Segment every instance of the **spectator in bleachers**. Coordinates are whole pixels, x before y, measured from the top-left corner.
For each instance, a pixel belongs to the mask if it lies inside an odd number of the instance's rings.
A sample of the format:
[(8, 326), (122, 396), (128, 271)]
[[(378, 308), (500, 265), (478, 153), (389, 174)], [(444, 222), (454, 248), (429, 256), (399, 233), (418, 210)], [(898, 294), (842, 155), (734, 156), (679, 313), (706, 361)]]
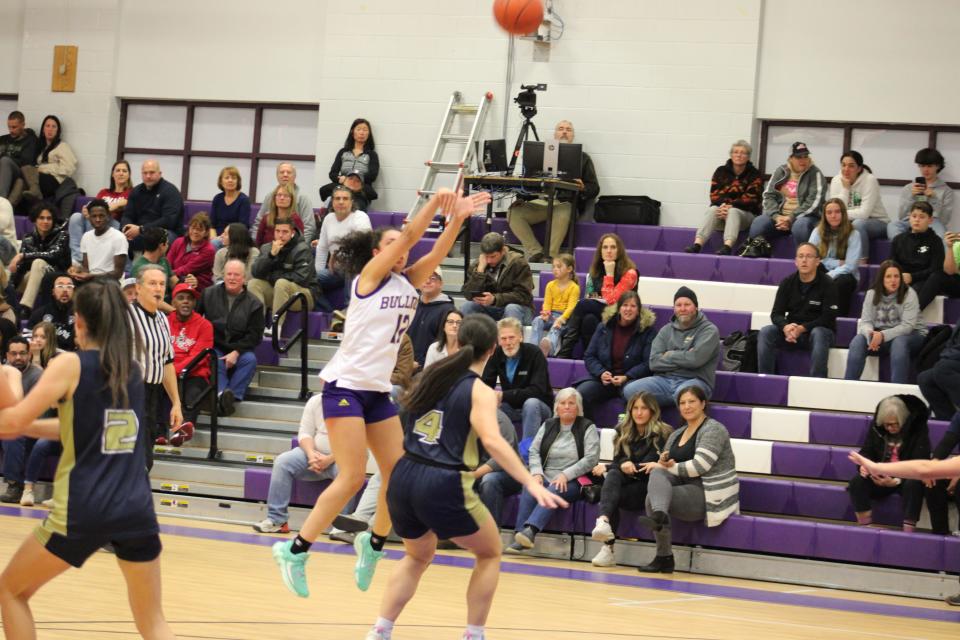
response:
[(133, 304), (137, 297), (136, 282), (136, 277), (127, 277), (120, 281), (121, 290), (128, 304)]
[(836, 285), (821, 264), (819, 250), (815, 245), (805, 241), (797, 247), (795, 261), (797, 272), (783, 279), (778, 287), (771, 315), (771, 324), (763, 327), (758, 334), (758, 372), (766, 374), (775, 374), (777, 352), (782, 348), (793, 348), (811, 351), (810, 377), (827, 378), (829, 351), (835, 340), (835, 327), (838, 309)]
[[(928, 409), (920, 399), (912, 395), (897, 395), (887, 397), (880, 401), (863, 445), (859, 451), (859, 455), (876, 462), (885, 462), (918, 459), (926, 460), (930, 458), (931, 452), (928, 429)], [(849, 482), (847, 487), (856, 515), (857, 523), (864, 526), (873, 524), (872, 515), (872, 501), (898, 492), (903, 498), (903, 531), (912, 532), (919, 518), (924, 496), (924, 484), (918, 480), (903, 480), (899, 478), (884, 476), (871, 476), (861, 467)]]
[(19, 253), (13, 258), (7, 268), (12, 275), (12, 283), (21, 295), (20, 301), (21, 317), (26, 318), (31, 314), (41, 288), (45, 291), (49, 290), (51, 275), (56, 272), (62, 272), (69, 268), (71, 263), (67, 225), (54, 222), (56, 217), (51, 208), (45, 205), (40, 205), (30, 213), (30, 218), (34, 225), (34, 229), (24, 237)]
[(257, 360), (254, 350), (262, 340), (264, 321), (263, 303), (250, 292), (245, 285), (245, 264), (239, 260), (231, 259), (225, 263), (223, 281), (206, 289), (203, 293), (198, 310), (213, 326), (214, 346), (218, 356), (218, 401), (221, 414), (228, 416), (234, 412), (234, 404), (243, 400), (247, 389), (256, 372)]
[[(319, 292), (313, 265), (313, 256), (310, 249), (301, 236), (296, 232), (293, 222), (285, 218), (278, 218), (274, 224), (274, 240), (260, 247), (260, 254), (252, 266), (253, 279), (248, 284), (250, 293), (259, 300), (265, 309), (269, 308), (274, 312), (280, 309), (290, 297), (299, 292), (305, 294), (307, 310), (312, 309)], [(302, 303), (297, 302), (290, 309), (299, 312)], [(282, 329), (283, 317), (278, 330)]]
[[(178, 374), (204, 350), (214, 347), (213, 336), (213, 328), (211, 322), (194, 311), (201, 293), (197, 288), (183, 282), (174, 288), (172, 299), (174, 311), (167, 315), (172, 344), (174, 367)], [(169, 439), (170, 445), (179, 446), (192, 437), (192, 430), (187, 427), (196, 425), (200, 409), (197, 402), (208, 384), (211, 373), (208, 357), (199, 363), (182, 383), (183, 424), (180, 430)], [(166, 434), (161, 436), (166, 440)]]
[(67, 273), (76, 281), (82, 284), (99, 275), (105, 275), (118, 280), (122, 277), (127, 261), (128, 241), (125, 235), (110, 225), (109, 206), (104, 200), (95, 199), (87, 205), (89, 219), (93, 229), (85, 233), (81, 240), (81, 263), (71, 265)]
[(245, 264), (245, 275), (248, 280), (252, 277), (252, 266), (259, 254), (259, 248), (254, 245), (247, 228), (243, 223), (235, 222), (228, 225), (224, 234), (222, 234), (223, 246), (216, 251), (213, 267), (213, 280), (215, 284), (223, 281), (224, 267), (227, 261), (235, 259)]
[(652, 393), (661, 406), (674, 406), (684, 390), (690, 387), (697, 387), (702, 390), (704, 397), (709, 397), (714, 389), (717, 361), (720, 351), (719, 329), (699, 310), (699, 303), (695, 292), (684, 286), (678, 289), (674, 296), (674, 313), (671, 321), (659, 330), (650, 348), (650, 369), (654, 375), (628, 382), (623, 389), (624, 398), (629, 398), (642, 391)]
[(885, 238), (889, 218), (881, 198), (879, 183), (869, 166), (865, 165), (861, 154), (853, 149), (844, 153), (841, 157), (840, 173), (834, 176), (830, 183), (829, 198), (838, 198), (845, 203), (848, 216), (852, 222), (854, 228), (860, 236), (862, 250), (861, 257), (865, 263), (869, 253), (870, 239)]
[[(117, 160), (111, 170), (110, 187), (99, 190), (94, 199), (100, 199), (107, 202), (111, 217), (110, 225), (117, 229), (120, 229), (120, 220), (132, 189), (130, 164), (125, 160)], [(80, 242), (82, 235), (93, 228), (88, 219), (88, 206), (84, 205), (81, 211), (73, 213), (70, 217), (68, 226), (72, 261), (78, 265), (81, 261)]]
[[(531, 225), (546, 221), (548, 202), (542, 197), (531, 200), (516, 200), (511, 206), (508, 212), (508, 220), (511, 231), (522, 243), (525, 256), (531, 263), (542, 262), (547, 258), (559, 255), (561, 246), (567, 234), (571, 219), (575, 220), (572, 209), (573, 194), (566, 192), (559, 192), (556, 197), (552, 214), (549, 254), (545, 255), (543, 247), (536, 238)], [(583, 151), (581, 161), (581, 177), (573, 180), (582, 188), (578, 198), (578, 214), (583, 212), (588, 203), (599, 195), (599, 184), (593, 162), (587, 153)], [(555, 127), (554, 138), (563, 143), (573, 143), (575, 135), (573, 124), (567, 120), (560, 120)]]
[(960, 297), (960, 273), (958, 273), (958, 265), (960, 265), (960, 233), (948, 232), (944, 235), (946, 247), (942, 269), (934, 271), (927, 279), (918, 292), (920, 305), (923, 309), (939, 295), (943, 295), (953, 298)]
[(920, 373), (916, 379), (924, 398), (928, 401), (934, 417), (940, 420), (949, 420), (960, 407), (960, 321), (952, 331), (940, 354), (939, 358), (933, 367)]
[(164, 229), (167, 234), (169, 244), (183, 233), (183, 220), (184, 208), (183, 199), (180, 192), (175, 186), (164, 179), (158, 161), (149, 159), (143, 162), (141, 170), (142, 183), (132, 189), (121, 218), (121, 230), (130, 244), (130, 251), (143, 251), (141, 234), (146, 228), (157, 227)]
[(60, 121), (55, 115), (47, 115), (42, 122), (39, 153), (36, 159), (39, 186), (43, 198), (58, 209), (57, 224), (66, 222), (73, 211), (73, 205), (80, 192), (73, 178), (78, 164), (77, 158), (69, 145), (62, 138), (62, 130)]
[(512, 420), (522, 422), (522, 437), (526, 439), (534, 436), (543, 421), (550, 417), (553, 395), (546, 358), (537, 347), (523, 342), (523, 327), (516, 318), (506, 317), (498, 322), (498, 346), (486, 364), (482, 378), (488, 386), (495, 389), (499, 381), (500, 389), (496, 391), (500, 410)]
[(336, 154), (328, 175), (331, 182), (320, 189), (319, 193), (322, 201), (330, 197), (337, 185), (345, 184), (346, 175), (357, 174), (362, 180), (360, 187), (366, 202), (374, 201), (378, 196), (372, 185), (379, 175), (379, 160), (370, 123), (365, 118), (357, 118), (353, 122), (343, 147)]
[(848, 315), (852, 299), (859, 283), (859, 268), (863, 254), (860, 234), (855, 232), (854, 226), (849, 220), (845, 204), (838, 198), (832, 198), (824, 204), (824, 209), (819, 223), (810, 236), (810, 243), (816, 246), (822, 258), (821, 263), (827, 271), (827, 275), (834, 281), (837, 293), (838, 316), (844, 317)]
[[(365, 187), (362, 176), (358, 171), (355, 170), (345, 176), (342, 185), (348, 189), (352, 194), (354, 206), (357, 210), (361, 210), (366, 211), (369, 206), (369, 199), (365, 196), (364, 187)], [(328, 210), (332, 208), (332, 196), (326, 202)]]
[(954, 195), (952, 190), (939, 176), (945, 165), (944, 156), (934, 148), (926, 148), (918, 151), (914, 161), (917, 165), (920, 175), (916, 180), (904, 186), (901, 191), (898, 209), (898, 219), (890, 222), (887, 228), (888, 238), (892, 240), (898, 235), (905, 233), (912, 228), (911, 216), (916, 203), (923, 202), (930, 206), (933, 219), (930, 225), (938, 236), (943, 238), (951, 220), (954, 204)]
[(211, 222), (215, 233), (212, 239), (216, 250), (226, 245), (226, 231), (229, 224), (240, 223), (246, 231), (250, 223), (251, 204), (248, 196), (242, 192), (242, 180), (238, 169), (234, 166), (227, 166), (222, 169), (218, 177), (217, 186), (220, 192), (215, 195), (211, 203)]
[[(571, 505), (580, 498), (580, 477), (588, 475), (598, 463), (600, 450), (599, 433), (593, 422), (583, 416), (583, 401), (575, 389), (569, 387), (559, 391), (556, 396), (553, 416), (544, 421), (537, 431), (529, 450), (529, 469), (534, 478), (546, 486), (553, 493), (563, 498)], [(513, 543), (506, 548), (510, 551), (516, 552), (533, 548), (537, 534), (545, 528), (556, 510), (539, 505), (534, 497), (525, 488), (521, 493)]]
[(164, 299), (160, 301), (159, 306), (160, 311), (166, 314), (172, 312), (173, 308), (170, 302), (172, 288), (180, 283), (180, 279), (174, 272), (166, 256), (168, 249), (168, 237), (164, 229), (155, 227), (145, 229), (141, 237), (143, 253), (133, 261), (130, 272), (135, 278), (145, 265), (155, 265), (162, 269), (166, 275), (166, 288)]
[(718, 228), (723, 229), (723, 243), (716, 255), (730, 255), (741, 230), (750, 226), (761, 210), (761, 196), (763, 188), (762, 176), (759, 171), (750, 161), (752, 146), (746, 140), (739, 140), (731, 146), (729, 160), (723, 165), (717, 167), (712, 177), (710, 191), (710, 205), (696, 234), (694, 243), (684, 249), (689, 253), (700, 253), (703, 245)]
[[(3, 451), (3, 475), (7, 485), (7, 490), (0, 498), (1, 503), (18, 503), (23, 496), (24, 488), (25, 461), (28, 453), (27, 449), (33, 445), (34, 438), (21, 437), (14, 440), (5, 440)], [(25, 337), (14, 335), (6, 341), (6, 358), (5, 363), (20, 371), (24, 395), (28, 394), (39, 379), (42, 373), (42, 369), (31, 361), (30, 344)]]
[[(39, 438), (34, 441), (32, 447), (26, 455), (26, 461), (24, 469), (24, 490), (19, 503), (23, 506), (34, 506), (36, 497), (34, 491), (35, 485), (39, 479), (41, 469), (48, 457), (59, 455), (62, 449), (59, 439), (54, 440)], [(30, 343), (32, 362), (42, 370), (45, 369), (50, 360), (60, 352), (54, 339), (56, 329), (50, 322), (42, 322), (33, 327)], [(48, 418), (57, 416), (56, 410), (50, 409), (41, 417)]]
[(298, 446), (277, 456), (272, 467), (267, 503), (267, 517), (252, 526), (256, 531), (267, 533), (288, 533), (290, 529), (288, 523), (288, 507), (292, 496), (294, 480), (320, 481), (334, 478), (338, 472), (329, 442), (329, 438), (322, 411), (322, 393), (318, 392), (311, 396), (304, 407), (298, 434)]
[(547, 283), (543, 305), (539, 316), (534, 319), (532, 324), (531, 343), (539, 346), (544, 355), (549, 357), (557, 353), (566, 324), (580, 299), (580, 287), (576, 278), (574, 257), (570, 254), (562, 253), (553, 259), (553, 273), (554, 279)]
[(672, 573), (674, 568), (671, 518), (689, 522), (703, 521), (707, 527), (718, 527), (731, 515), (739, 513), (739, 487), (735, 458), (728, 431), (724, 425), (707, 415), (707, 397), (702, 388), (694, 386), (685, 388), (679, 395), (678, 406), (684, 424), (670, 435), (658, 461), (643, 464), (643, 471), (649, 475), (646, 503), (646, 510), (656, 542), (656, 556), (650, 564), (638, 568), (642, 573)]
[(5, 198), (0, 197), (0, 263), (8, 264), (18, 250), (19, 244), (13, 207), (10, 202)]
[(302, 236), (304, 231), (304, 225), (303, 218), (294, 207), (295, 197), (295, 189), (288, 185), (279, 185), (271, 194), (267, 215), (259, 219), (259, 225), (255, 232), (255, 244), (259, 246), (272, 242), (274, 237), (276, 220), (281, 219), (287, 219), (292, 221)]
[(614, 544), (620, 520), (620, 510), (644, 512), (649, 476), (644, 469), (644, 464), (657, 462), (672, 428), (661, 420), (660, 409), (653, 394), (641, 393), (629, 398), (623, 418), (616, 427), (613, 458), (610, 464), (599, 463), (592, 472), (595, 477), (602, 477), (602, 485), (599, 512), (591, 537), (604, 544), (592, 560), (594, 566), (602, 567), (615, 566)]
[[(24, 114), (19, 111), (12, 111), (7, 118), (8, 135), (0, 136), (0, 197), (8, 199), (14, 207), (18, 204), (22, 195), (27, 194), (36, 199), (42, 198), (38, 182), (34, 180), (18, 193), (14, 189), (17, 179), (26, 181), (27, 177), (23, 171), (23, 167), (33, 167), (40, 148), (40, 143), (34, 131), (26, 127)], [(37, 177), (34, 171), (33, 178)]]
[(353, 231), (368, 231), (372, 229), (368, 215), (364, 211), (355, 209), (352, 192), (344, 186), (338, 185), (332, 190), (332, 213), (325, 216), (322, 223), (316, 246), (315, 266), (316, 276), (321, 293), (316, 301), (318, 308), (326, 312), (333, 311), (333, 307), (323, 293), (343, 287), (345, 307), (350, 298), (350, 282), (354, 274), (347, 274), (335, 263), (334, 256), (342, 237)]
[(50, 360), (56, 355), (62, 351), (58, 346), (55, 339), (56, 335), (56, 329), (51, 322), (40, 322), (31, 329), (30, 345), (31, 357), (32, 362), (42, 369), (45, 369)]
[(54, 326), (57, 344), (60, 349), (71, 351), (75, 349), (74, 317), (73, 298), (75, 287), (73, 280), (67, 274), (59, 273), (53, 278), (52, 299), (50, 303), (34, 310), (29, 319), (29, 325), (33, 327), (40, 323), (50, 323)]
[(626, 400), (632, 396), (624, 395), (629, 382), (651, 375), (650, 354), (655, 334), (653, 327), (657, 317), (651, 310), (642, 307), (639, 295), (634, 291), (627, 291), (622, 294), (615, 307), (609, 307), (605, 313), (605, 322), (597, 329), (584, 355), (584, 363), (590, 376), (574, 383), (584, 402), (586, 417), (593, 420), (598, 407), (608, 400), (614, 398)]
[[(430, 277), (421, 285), (419, 303), (407, 332), (413, 342), (415, 363), (418, 369), (425, 368), (427, 351), (431, 344), (436, 340), (443, 327), (443, 323), (449, 311), (455, 310), (453, 300), (442, 291), (443, 283), (443, 270), (438, 266)], [(458, 324), (454, 333), (460, 328)]]
[(394, 368), (391, 374), (391, 382), (392, 388), (390, 395), (396, 405), (398, 404), (400, 396), (410, 385), (415, 369), (414, 365), (413, 348), (410, 338), (404, 333), (402, 338)]
[(752, 222), (749, 233), (751, 239), (761, 235), (769, 241), (776, 235), (792, 234), (797, 245), (807, 241), (818, 221), (827, 190), (825, 179), (821, 171), (813, 162), (806, 144), (798, 141), (792, 144), (790, 155), (786, 163), (775, 169), (763, 192), (762, 214)]
[(623, 292), (637, 289), (638, 277), (636, 266), (627, 254), (626, 249), (620, 237), (613, 233), (601, 235), (586, 278), (586, 289), (583, 297), (577, 304), (567, 323), (556, 357), (568, 359), (572, 358), (577, 344), (581, 343), (584, 350), (588, 347), (591, 339), (601, 321), (602, 313), (607, 306), (616, 304)]
[(215, 250), (210, 240), (211, 221), (206, 212), (199, 212), (191, 218), (185, 235), (174, 240), (167, 253), (167, 260), (174, 274), (180, 282), (187, 283), (201, 291), (212, 284), (213, 276), (212, 272), (215, 255)]
[[(481, 443), (479, 455), (480, 463), (472, 473), (476, 479), (475, 489), (481, 501), (487, 508), (495, 523), (499, 526), (503, 525), (502, 518), (503, 505), (506, 498), (520, 493), (522, 486), (506, 472), (502, 468), (483, 448)], [(502, 412), (498, 411), (497, 416), (500, 434), (518, 454), (517, 432), (511, 421)]]
[[(294, 200), (293, 210), (302, 216), (303, 235), (308, 245), (316, 238), (317, 230), (312, 203), (305, 191), (301, 191), (296, 183), (297, 171), (295, 166), (288, 162), (282, 162), (277, 165), (276, 173), (278, 186), (283, 185), (291, 188)], [(262, 218), (267, 215), (274, 200), (276, 188), (265, 196), (260, 209), (250, 228), (252, 237), (255, 238)]]
[(456, 353), (459, 349), (458, 333), (464, 316), (457, 310), (451, 306), (442, 317), (439, 330), (435, 342), (431, 343), (427, 349), (423, 365), (423, 369), (434, 363)]
[(920, 310), (916, 292), (903, 281), (901, 268), (893, 260), (885, 260), (880, 266), (870, 290), (866, 292), (856, 335), (850, 343), (844, 379), (859, 380), (868, 355), (890, 354), (891, 370), (891, 382), (907, 384), (913, 358), (918, 354), (928, 331), (926, 326), (920, 319)]
[[(936, 297), (929, 295), (935, 285), (924, 291), (927, 281), (936, 274), (942, 271), (945, 260), (945, 252), (942, 238), (932, 229), (933, 217), (933, 209), (929, 202), (919, 201), (913, 204), (909, 218), (910, 232), (900, 234), (893, 238), (890, 257), (902, 267), (904, 280), (919, 294), (926, 293), (920, 301), (921, 310)], [(940, 281), (938, 276), (935, 282)]]
[(497, 320), (506, 317), (512, 317), (522, 324), (530, 324), (533, 317), (533, 278), (529, 263), (523, 256), (509, 251), (502, 235), (491, 231), (482, 237), (480, 245), (480, 257), (470, 265), (462, 290), (467, 299), (461, 306), (462, 314), (483, 313)]

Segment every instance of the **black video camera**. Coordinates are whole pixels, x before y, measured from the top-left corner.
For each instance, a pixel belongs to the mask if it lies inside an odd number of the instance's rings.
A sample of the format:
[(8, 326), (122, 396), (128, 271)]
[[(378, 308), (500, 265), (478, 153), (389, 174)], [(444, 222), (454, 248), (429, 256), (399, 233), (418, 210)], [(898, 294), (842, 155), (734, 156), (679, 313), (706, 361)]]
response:
[(536, 91), (547, 91), (547, 85), (542, 83), (533, 85), (521, 85), (521, 91), (513, 101), (520, 107), (522, 116), (526, 119), (531, 119), (537, 114), (536, 101), (537, 103)]

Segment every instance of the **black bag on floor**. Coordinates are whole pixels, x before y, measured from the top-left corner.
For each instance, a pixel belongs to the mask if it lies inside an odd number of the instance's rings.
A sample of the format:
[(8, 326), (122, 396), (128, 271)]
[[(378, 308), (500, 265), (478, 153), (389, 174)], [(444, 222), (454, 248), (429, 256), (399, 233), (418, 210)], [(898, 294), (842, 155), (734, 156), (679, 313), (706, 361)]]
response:
[(720, 370), (735, 371), (746, 373), (756, 373), (758, 368), (757, 348), (758, 330), (752, 330), (745, 333), (737, 330), (725, 338), (721, 345), (721, 355)]
[(594, 218), (596, 222), (604, 223), (650, 225), (659, 225), (661, 203), (647, 196), (602, 196), (597, 199), (594, 210)]

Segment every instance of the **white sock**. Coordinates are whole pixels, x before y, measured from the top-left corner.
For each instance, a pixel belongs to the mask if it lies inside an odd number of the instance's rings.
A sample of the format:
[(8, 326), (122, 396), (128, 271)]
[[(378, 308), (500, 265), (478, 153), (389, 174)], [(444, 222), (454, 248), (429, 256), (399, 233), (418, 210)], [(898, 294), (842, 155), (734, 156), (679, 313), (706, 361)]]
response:
[(385, 638), (389, 639), (392, 634), (392, 631), (394, 626), (394, 622), (379, 616), (374, 626), (375, 629), (378, 630), (383, 634)]
[(471, 625), (467, 624), (466, 630), (469, 635), (470, 640), (483, 640), (485, 636), (485, 627), (481, 625)]

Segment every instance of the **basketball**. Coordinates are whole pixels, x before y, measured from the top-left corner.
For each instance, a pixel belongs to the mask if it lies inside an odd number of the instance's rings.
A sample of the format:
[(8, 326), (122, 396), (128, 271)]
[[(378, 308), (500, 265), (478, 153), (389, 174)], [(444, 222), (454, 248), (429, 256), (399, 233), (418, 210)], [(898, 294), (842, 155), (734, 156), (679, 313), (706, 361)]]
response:
[(543, 9), (541, 0), (495, 0), (493, 10), (495, 19), (504, 30), (513, 35), (524, 35), (536, 31), (543, 19)]

